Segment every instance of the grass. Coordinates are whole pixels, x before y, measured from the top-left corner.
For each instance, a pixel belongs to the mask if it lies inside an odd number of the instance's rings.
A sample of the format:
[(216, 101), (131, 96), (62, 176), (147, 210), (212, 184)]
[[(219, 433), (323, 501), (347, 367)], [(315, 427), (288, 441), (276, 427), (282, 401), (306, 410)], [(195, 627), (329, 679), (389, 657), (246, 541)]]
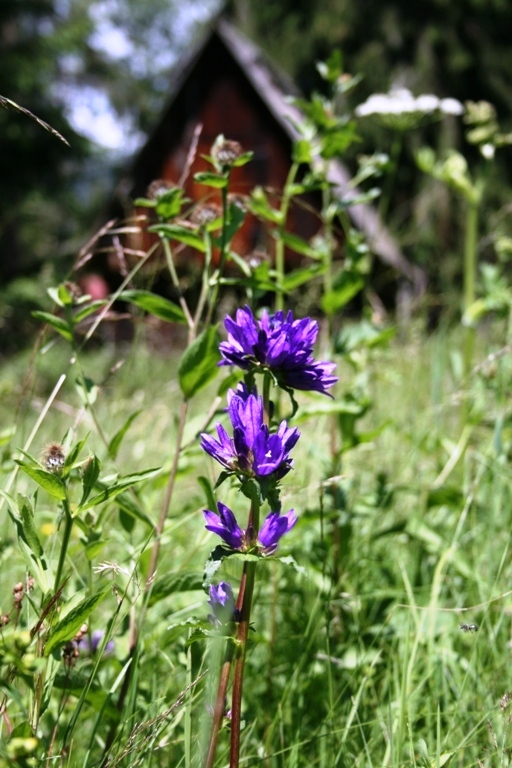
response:
[[(376, 434), (342, 454), (340, 467), (333, 467), (328, 444), (328, 418), (301, 422), (293, 476), (286, 486), (283, 505), (298, 510), (300, 518), (280, 554), (291, 554), (304, 572), (270, 561), (259, 568), (246, 677), (241, 764), (268, 768), (376, 766), (505, 766), (511, 763), (509, 675), (512, 565), (510, 556), (511, 498), (509, 387), (510, 365), (506, 355), (489, 358), (501, 345), (502, 330), (496, 323), (479, 336), (476, 359), (481, 365), (466, 382), (460, 380), (460, 337), (458, 331), (442, 329), (428, 337), (413, 329), (409, 338), (372, 352), (358, 371), (341, 360), (339, 394), (363, 387), (373, 404), (357, 426), (357, 434)], [(208, 613), (204, 592), (171, 586), (177, 574), (200, 574), (213, 542), (203, 527), (201, 510), (207, 503), (198, 475), (214, 481), (216, 473), (195, 442), (183, 454), (177, 491), (164, 533), (154, 596), (143, 626), (140, 654), (110, 765), (196, 766), (197, 744), (207, 739), (208, 717), (204, 692), (216, 688), (212, 678), (222, 641), (203, 639), (188, 620)], [(31, 452), (37, 456), (47, 442), (61, 439), (72, 424), (103, 463), (102, 473), (128, 473), (155, 466), (170, 467), (179, 396), (176, 381), (176, 357), (137, 347), (118, 350), (103, 348), (81, 360), (87, 375), (101, 386), (94, 408), (94, 420), (83, 409), (70, 373), (34, 440)], [(84, 531), (76, 527), (70, 546), (71, 586), (77, 591), (89, 583), (112, 584), (113, 591), (91, 618), (91, 628), (105, 628), (112, 618), (115, 654), (101, 661), (66, 753), (55, 752), (61, 765), (100, 765), (108, 724), (114, 721), (134, 621), (138, 615), (151, 533), (146, 523), (126, 516), (114, 503), (91, 511), (87, 524), (99, 534), (99, 543), (90, 561), (83, 545)], [(16, 433), (3, 447), (3, 482), (12, 473), (12, 451), (22, 446), (67, 359), (58, 347), (31, 362), (25, 357), (5, 361), (0, 374), (2, 425)], [(40, 743), (55, 729), (58, 745), (95, 660), (82, 655), (73, 669), (56, 674), (57, 691), (40, 720)], [(26, 574), (12, 525), (5, 521), (1, 547), (1, 614), (11, 610), (13, 586)], [(57, 553), (60, 539), (54, 501), (42, 492), (37, 496), (36, 527), (46, 552)], [(151, 520), (158, 518), (166, 475), (165, 471), (136, 492), (138, 503)], [(3, 678), (14, 728), (26, 721), (31, 694), (22, 681), (17, 694)], [(187, 435), (192, 441), (217, 390), (214, 383), (193, 407)], [(133, 413), (135, 417), (113, 461), (105, 445)], [(39, 596), (33, 595), (33, 607), (25, 601), (18, 625), (32, 627)], [(223, 729), (216, 766), (228, 765), (228, 735)], [(34, 483), (20, 473), (15, 490), (33, 497)], [(237, 579), (238, 568), (230, 562), (222, 566), (221, 577)], [(461, 401), (470, 403), (468, 422), (460, 424)], [(101, 575), (92, 566), (104, 562), (117, 564)], [(236, 509), (240, 499), (232, 492), (222, 499)], [(463, 631), (459, 624), (478, 624), (478, 631)], [(128, 598), (116, 613), (117, 600), (126, 592)], [(114, 373), (108, 373), (122, 358), (126, 362)], [(461, 428), (467, 432), (467, 442), (460, 446)], [(303, 396), (303, 404), (319, 401)]]

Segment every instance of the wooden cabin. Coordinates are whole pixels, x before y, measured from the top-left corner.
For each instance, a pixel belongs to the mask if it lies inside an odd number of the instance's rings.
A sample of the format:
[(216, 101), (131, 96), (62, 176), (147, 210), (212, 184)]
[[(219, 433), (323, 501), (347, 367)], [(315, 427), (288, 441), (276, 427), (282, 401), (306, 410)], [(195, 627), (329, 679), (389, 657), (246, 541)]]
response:
[[(290, 79), (271, 62), (262, 51), (226, 21), (221, 18), (175, 68), (171, 80), (171, 95), (158, 123), (136, 157), (130, 170), (118, 189), (124, 192), (116, 198), (114, 214), (128, 217), (134, 212), (133, 200), (146, 195), (149, 185), (158, 178), (185, 187), (186, 195), (195, 203), (215, 196), (211, 189), (193, 182), (194, 173), (210, 169), (202, 155), (208, 155), (218, 134), (240, 143), (243, 150), (254, 152), (253, 161), (232, 171), (230, 191), (244, 197), (257, 185), (265, 189), (270, 199), (274, 196), (277, 205), (290, 168), (292, 143), (299, 136), (295, 125), (301, 122), (301, 113), (286, 97), (299, 94)], [(406, 260), (395, 241), (379, 220), (375, 210), (368, 205), (358, 205), (348, 209), (352, 222), (365, 233), (373, 252), (384, 269), (396, 280), (400, 278), (410, 284), (412, 293), (421, 294), (424, 282), (421, 270)], [(307, 240), (320, 230), (319, 199), (310, 194), (293, 201), (287, 221), (287, 229)], [(233, 243), (234, 251), (245, 257), (264, 251), (272, 258), (273, 240), (264, 222), (249, 215)], [(341, 197), (349, 194), (350, 175), (341, 162), (335, 161), (330, 164), (330, 177)], [(146, 249), (151, 241), (147, 233), (131, 244), (133, 248)], [(288, 259), (293, 265), (298, 255), (288, 254)], [(192, 259), (185, 254), (184, 261), (190, 266)]]

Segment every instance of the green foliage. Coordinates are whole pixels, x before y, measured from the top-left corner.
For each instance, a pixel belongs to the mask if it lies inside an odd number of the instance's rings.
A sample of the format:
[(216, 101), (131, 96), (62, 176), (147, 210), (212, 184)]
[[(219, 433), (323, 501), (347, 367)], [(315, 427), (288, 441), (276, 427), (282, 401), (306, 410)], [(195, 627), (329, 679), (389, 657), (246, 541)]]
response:
[[(139, 257), (118, 293), (98, 303), (76, 295), (66, 283), (48, 291), (53, 307), (38, 307), (32, 315), (46, 327), (46, 344), (35, 348), (27, 376), (31, 386), (20, 392), (4, 371), (6, 431), (1, 443), (3, 537), (0, 542), (0, 705), (4, 734), (0, 758), (18, 766), (77, 760), (86, 768), (107, 764), (204, 766), (212, 719), (220, 726), (214, 766), (226, 765), (230, 732), (223, 719), (225, 669), (245, 661), (241, 751), (243, 762), (283, 766), (493, 765), (506, 759), (507, 711), (509, 563), (512, 434), (508, 398), (510, 375), (510, 290), (504, 268), (481, 269), (483, 292), (467, 309), (474, 323), (486, 313), (489, 327), (477, 330), (469, 368), (458, 330), (426, 337), (418, 324), (405, 339), (370, 313), (364, 294), (371, 265), (371, 249), (347, 218), (352, 199), (336, 200), (329, 178), (329, 160), (357, 142), (354, 120), (336, 105), (359, 81), (341, 78), (341, 56), (334, 55), (318, 69), (331, 91), (301, 104), (305, 112), (288, 180), (276, 204), (261, 187), (248, 195), (248, 207), (276, 241), (276, 263), (251, 268), (232, 247), (246, 213), (228, 202), (232, 168), (252, 157), (220, 136), (208, 157), (211, 168), (195, 182), (218, 192), (221, 204), (207, 220), (190, 220), (181, 189), (137, 202), (156, 216), (149, 230), (158, 240), (176, 299), (173, 303), (148, 290), (141, 276), (156, 248)], [(323, 357), (337, 359), (340, 378), (332, 400), (301, 391), (278, 397), (277, 376), (265, 378), (264, 394), (269, 430), (276, 430), (287, 410), (302, 432), (287, 484), (223, 471), (215, 482), (210, 465), (198, 450), (198, 434), (211, 429), (226, 391), (241, 379), (218, 366), (220, 337), (215, 315), (234, 287), (241, 303), (283, 307), (297, 287), (316, 293), (323, 320)], [(221, 497), (248, 523), (242, 552), (211, 544), (200, 509), (213, 509)], [(89, 342), (116, 300), (136, 306), (133, 344), (90, 351)], [(322, 191), (321, 231), (308, 243), (286, 228), (290, 202), (311, 188)], [(243, 595), (230, 626), (215, 626), (203, 591), (222, 579), (255, 593), (252, 614)], [(296, 510), (299, 520), (277, 557), (255, 541), (262, 507)], [(143, 346), (144, 330), (160, 321), (186, 335), (181, 353), (163, 358), (157, 344)], [(473, 177), (457, 155), (448, 168), (433, 155), (423, 155), (424, 166), (464, 194)], [(178, 255), (183, 244), (193, 249), (201, 269), (198, 291), (190, 302), (183, 289)], [(375, 152), (360, 167), (358, 182), (373, 184), (387, 163)], [(361, 319), (340, 323), (340, 313), (356, 295), (363, 306)], [(287, 275), (284, 265), (285, 246), (301, 257), (301, 266)], [(48, 381), (38, 390), (36, 371), (44, 364)], [(507, 236), (499, 232), (503, 258), (506, 264)], [(485, 137), (495, 128), (487, 114)], [(241, 278), (226, 270), (237, 264)], [(131, 250), (118, 240), (123, 257)]]

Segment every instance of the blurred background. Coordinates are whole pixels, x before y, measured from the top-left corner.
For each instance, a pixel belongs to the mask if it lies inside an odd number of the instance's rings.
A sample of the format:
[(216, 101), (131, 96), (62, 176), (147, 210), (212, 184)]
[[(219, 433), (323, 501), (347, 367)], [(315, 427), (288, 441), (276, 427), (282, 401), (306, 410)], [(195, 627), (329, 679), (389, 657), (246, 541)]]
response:
[[(155, 126), (173, 88), (181, 60), (221, 13), (290, 75), (305, 96), (325, 88), (314, 63), (327, 59), (334, 50), (341, 51), (345, 73), (362, 76), (358, 87), (349, 93), (340, 108), (351, 113), (372, 94), (398, 87), (410, 89), (413, 93), (492, 103), (502, 132), (511, 130), (512, 80), (512, 5), (504, 0), (428, 0), (412, 3), (401, 0), (358, 1), (354, 0), (275, 0), (270, 5), (244, 0), (223, 3), (218, 0), (144, 0), (11, 0), (0, 5), (0, 94), (26, 108), (60, 132), (70, 142), (68, 147), (22, 113), (0, 108), (0, 352), (17, 348), (34, 328), (28, 311), (47, 303), (43, 288), (66, 276), (80, 247), (105, 220), (108, 201), (150, 131)], [(461, 118), (434, 125), (422, 123), (402, 137), (399, 162), (387, 193), (385, 220), (407, 258), (427, 271), (430, 293), (451, 297), (460, 285), (462, 218), (457, 201), (418, 170), (413, 153), (424, 144), (459, 148), (470, 161), (474, 176), (484, 162), (475, 145), (467, 143)], [(480, 212), (479, 255), (492, 261), (498, 250), (508, 256), (512, 228), (509, 224), (512, 152), (507, 146), (487, 169), (485, 209)], [(374, 119), (358, 122), (359, 142), (341, 159), (354, 173), (358, 155), (378, 150), (392, 155), (393, 132)], [(450, 301), (439, 301), (440, 312), (450, 311)]]

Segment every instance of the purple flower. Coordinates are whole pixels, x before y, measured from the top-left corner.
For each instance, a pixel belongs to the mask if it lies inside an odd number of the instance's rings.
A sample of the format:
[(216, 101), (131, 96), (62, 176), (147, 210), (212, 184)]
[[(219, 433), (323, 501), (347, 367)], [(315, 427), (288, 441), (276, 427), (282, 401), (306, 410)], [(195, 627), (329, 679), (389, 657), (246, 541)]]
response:
[[(80, 649), (81, 650), (92, 655), (96, 654), (103, 640), (105, 634), (104, 630), (99, 629), (92, 632), (90, 639), (87, 634), (79, 641)], [(103, 656), (111, 655), (114, 650), (114, 641), (109, 639), (103, 652)]]
[(221, 582), (217, 585), (211, 585), (209, 590), (210, 598), (208, 602), (212, 610), (208, 617), (209, 620), (213, 625), (218, 627), (236, 620), (236, 608), (235, 601), (231, 585), (226, 582)]
[(217, 502), (219, 514), (213, 512), (208, 510), (203, 511), (206, 522), (206, 529), (217, 534), (224, 540), (227, 545), (233, 549), (241, 549), (244, 539), (244, 532), (240, 528), (232, 511), (225, 505), (221, 502)]
[(276, 433), (270, 433), (268, 426), (264, 423), (262, 399), (249, 391), (243, 384), (236, 391), (230, 390), (228, 394), (229, 405), (228, 411), (233, 429), (232, 439), (220, 423), (216, 424), (218, 440), (204, 432), (201, 436), (201, 447), (229, 471), (251, 476), (265, 477), (273, 474), (278, 481), (290, 470), (293, 463), (289, 453), (296, 443), (300, 435), (296, 428), (288, 428), (286, 421), (282, 421)]
[(227, 341), (221, 343), (219, 347), (223, 359), (219, 365), (235, 365), (245, 370), (270, 370), (282, 386), (300, 390), (317, 391), (327, 395), (326, 390), (334, 385), (338, 379), (331, 374), (336, 366), (334, 363), (316, 361), (313, 356), (313, 348), (318, 332), (318, 323), (308, 318), (294, 320), (290, 310), (286, 315), (281, 310), (270, 316), (265, 310), (260, 321), (256, 320), (249, 306), (236, 311), (236, 321), (227, 316), (225, 320), (225, 326), (228, 333)]
[(267, 516), (259, 532), (258, 539), (263, 548), (264, 554), (271, 554), (277, 549), (278, 543), (281, 537), (294, 527), (297, 521), (297, 517), (293, 509), (285, 514), (280, 514), (277, 512), (270, 512)]
[[(219, 515), (208, 510), (203, 510), (206, 523), (206, 529), (220, 536), (229, 547), (235, 550), (246, 551), (251, 549), (256, 543), (252, 527), (244, 531), (240, 528), (232, 511), (219, 501), (217, 505), (219, 511)], [(297, 517), (292, 509), (284, 515), (277, 512), (270, 512), (264, 521), (257, 538), (263, 554), (272, 554), (277, 548), (280, 538), (290, 530), (291, 530), (297, 521)]]

